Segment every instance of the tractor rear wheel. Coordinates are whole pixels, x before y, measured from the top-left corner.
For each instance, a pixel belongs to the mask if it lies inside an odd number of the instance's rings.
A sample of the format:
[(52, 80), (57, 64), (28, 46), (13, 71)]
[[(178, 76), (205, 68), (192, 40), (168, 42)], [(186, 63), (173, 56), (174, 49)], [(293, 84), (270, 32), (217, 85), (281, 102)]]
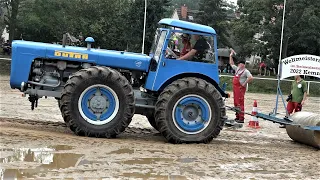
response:
[(124, 131), (125, 129), (130, 123), (134, 114), (134, 99), (133, 90), (127, 79), (118, 72), (109, 68), (101, 67), (93, 67), (81, 70), (75, 73), (67, 82), (62, 92), (60, 103), (60, 107), (64, 120), (69, 128), (77, 135), (95, 137), (108, 137), (106, 138), (114, 137)]
[(225, 106), (221, 95), (213, 85), (204, 80), (197, 78), (184, 78), (175, 81), (164, 89), (160, 95), (156, 104), (155, 112), (156, 124), (162, 135), (171, 143), (177, 144), (180, 143), (207, 143), (218, 136), (223, 127), (225, 119), (227, 119)]

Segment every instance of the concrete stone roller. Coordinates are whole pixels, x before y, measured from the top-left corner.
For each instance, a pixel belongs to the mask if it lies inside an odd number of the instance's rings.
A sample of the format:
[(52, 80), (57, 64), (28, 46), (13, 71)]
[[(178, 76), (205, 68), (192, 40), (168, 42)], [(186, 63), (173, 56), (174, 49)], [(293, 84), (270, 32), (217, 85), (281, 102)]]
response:
[(302, 127), (291, 125), (286, 125), (286, 129), (287, 133), (292, 140), (308, 145), (312, 146), (316, 148), (320, 149), (320, 131), (308, 130), (303, 129), (304, 126), (320, 126), (320, 115), (318, 114), (313, 113), (309, 112), (297, 112), (292, 115), (293, 124), (300, 124)]

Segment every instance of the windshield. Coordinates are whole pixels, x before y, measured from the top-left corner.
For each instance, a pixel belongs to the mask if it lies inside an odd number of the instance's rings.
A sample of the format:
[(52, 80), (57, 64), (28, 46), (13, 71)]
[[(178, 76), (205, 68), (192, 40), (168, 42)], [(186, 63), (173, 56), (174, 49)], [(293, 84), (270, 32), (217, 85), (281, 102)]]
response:
[(156, 45), (160, 35), (160, 29), (157, 29), (154, 37), (153, 43), (151, 48), (149, 56), (150, 55), (152, 57), (154, 55), (156, 47)]
[(161, 31), (161, 34), (157, 42), (153, 45), (156, 48), (153, 50), (154, 54), (153, 58), (158, 62), (160, 57), (163, 46), (163, 44), (165, 41), (166, 36), (167, 32), (168, 31)]

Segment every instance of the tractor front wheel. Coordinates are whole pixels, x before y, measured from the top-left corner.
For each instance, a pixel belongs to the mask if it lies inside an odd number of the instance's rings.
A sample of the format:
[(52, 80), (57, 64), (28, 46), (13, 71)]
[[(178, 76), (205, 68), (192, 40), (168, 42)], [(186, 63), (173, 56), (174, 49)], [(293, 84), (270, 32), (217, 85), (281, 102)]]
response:
[(93, 67), (81, 70), (74, 74), (67, 82), (62, 92), (60, 103), (60, 107), (64, 120), (69, 128), (76, 134), (80, 135), (98, 137), (114, 137), (124, 131), (131, 121), (134, 114), (134, 101), (133, 90), (127, 79), (118, 72), (109, 68), (99, 67)]
[(175, 81), (166, 87), (160, 95), (156, 104), (155, 112), (156, 124), (162, 135), (171, 143), (207, 143), (218, 136), (223, 127), (226, 116), (226, 112), (224, 102), (221, 95), (213, 85), (199, 78), (183, 78)]

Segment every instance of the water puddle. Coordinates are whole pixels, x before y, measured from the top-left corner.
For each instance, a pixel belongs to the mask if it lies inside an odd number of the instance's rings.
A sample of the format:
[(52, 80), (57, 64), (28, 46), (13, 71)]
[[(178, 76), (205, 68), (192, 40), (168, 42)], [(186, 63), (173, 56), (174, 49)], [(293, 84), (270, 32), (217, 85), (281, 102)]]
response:
[(74, 147), (66, 145), (56, 145), (52, 146), (48, 146), (48, 148), (51, 148), (55, 150), (55, 151), (70, 150), (74, 149)]
[(64, 145), (60, 145), (56, 146), (50, 146), (42, 148), (30, 148), (8, 149), (9, 148), (4, 149), (0, 149), (0, 163), (4, 164), (11, 163), (15, 164), (17, 162), (24, 162), (25, 165), (29, 165), (33, 167), (37, 165), (35, 168), (29, 169), (0, 169), (1, 173), (1, 179), (29, 178), (37, 175), (41, 176), (41, 173), (45, 173), (51, 170), (55, 170), (78, 166), (82, 162), (81, 157), (83, 157), (83, 154), (65, 153), (59, 153), (59, 151), (68, 150), (74, 149), (73, 147)]
[(124, 149), (120, 149), (113, 151), (112, 151), (106, 154), (132, 154), (135, 152), (133, 151), (135, 150), (126, 148)]
[[(12, 149), (6, 148), (0, 149), (0, 173), (0, 179), (20, 179), (31, 178), (38, 179), (42, 177), (46, 177), (48, 173), (53, 172), (51, 173), (59, 172), (59, 169), (66, 169), (66, 168), (82, 166), (86, 167), (96, 163), (104, 163), (100, 161), (95, 162), (84, 159), (84, 155), (72, 153), (67, 150), (73, 150), (73, 146), (61, 145), (54, 146), (49, 146), (41, 148), (26, 148)], [(138, 158), (121, 161), (119, 162), (120, 164), (127, 165), (141, 166), (151, 164), (171, 165), (176, 162), (181, 163), (189, 163), (196, 162), (198, 158)], [(162, 174), (157, 171), (157, 169), (143, 169), (142, 171), (134, 172), (126, 172), (119, 176), (124, 177), (147, 179), (153, 178), (154, 179), (187, 179), (186, 176)], [(133, 154), (136, 150), (127, 148), (125, 149), (118, 149), (107, 154)], [(205, 173), (187, 169), (181, 170), (190, 174), (195, 174), (204, 177)]]
[[(171, 158), (139, 158), (135, 159), (129, 160), (119, 162), (122, 164), (131, 165), (138, 165), (139, 167), (143, 167), (143, 165), (156, 165), (156, 164), (165, 165), (163, 164), (173, 165), (176, 163), (190, 163), (195, 162), (199, 159), (195, 158), (177, 158), (179, 159)], [(184, 176), (174, 175), (163, 175), (158, 173), (154, 171), (157, 166), (153, 166), (155, 167), (155, 169), (144, 169), (138, 172), (129, 172), (122, 174), (122, 176), (129, 177), (145, 179), (155, 178), (156, 179), (188, 179)], [(206, 173), (186, 167), (182, 167), (184, 165), (178, 164), (177, 165), (181, 166), (180, 168), (181, 172), (186, 172), (184, 173), (196, 175), (202, 177), (206, 175)], [(143, 172), (143, 171), (147, 171), (148, 172)]]
[(147, 150), (148, 152), (156, 154), (167, 154), (167, 152), (166, 151), (158, 150)]
[(153, 171), (154, 170), (149, 169), (148, 172), (145, 173), (137, 172), (124, 173), (123, 172), (122, 177), (130, 178), (145, 179), (161, 179), (166, 180), (168, 179), (173, 180), (178, 179), (176, 180), (181, 180), (188, 179), (184, 176), (176, 175), (160, 175), (160, 174)]
[(177, 162), (185, 163), (189, 163), (193, 162), (197, 160), (197, 158), (182, 158), (177, 160), (179, 161)]

